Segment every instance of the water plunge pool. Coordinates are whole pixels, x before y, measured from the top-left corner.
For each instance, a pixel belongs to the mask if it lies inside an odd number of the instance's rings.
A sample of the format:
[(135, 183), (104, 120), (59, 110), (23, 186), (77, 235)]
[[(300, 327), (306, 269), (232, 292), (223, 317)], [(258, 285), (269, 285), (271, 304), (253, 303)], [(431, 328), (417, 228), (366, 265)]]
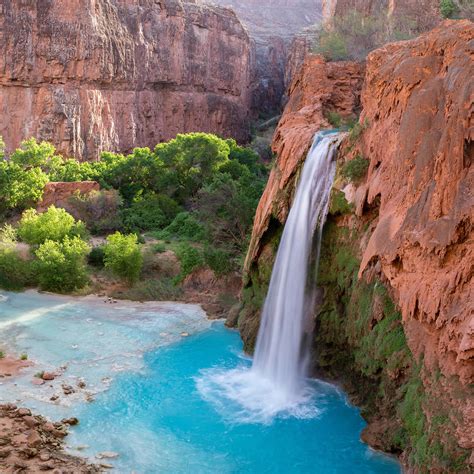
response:
[[(20, 294), (6, 293), (0, 300), (0, 337), (3, 344), (18, 355), (26, 351), (35, 364), (13, 380), (1, 380), (0, 399), (19, 403), (53, 419), (76, 416), (81, 420), (66, 440), (71, 452), (95, 459), (98, 452), (111, 451), (119, 454), (118, 458), (106, 461), (116, 466), (112, 472), (145, 474), (172, 473), (400, 473), (399, 464), (391, 458), (375, 452), (358, 439), (365, 424), (356, 409), (348, 404), (344, 394), (331, 385), (317, 381), (310, 382), (312, 392), (302, 416), (297, 413), (281, 413), (270, 419), (255, 419), (242, 412), (242, 405), (221, 396), (213, 384), (213, 376), (237, 369), (244, 371), (252, 362), (242, 354), (242, 346), (238, 333), (225, 328), (221, 322), (209, 323), (200, 307), (175, 303), (149, 304), (106, 303), (89, 298), (66, 298), (29, 292)], [(33, 384), (34, 374), (40, 370), (59, 370), (62, 374), (51, 382), (38, 386)], [(65, 396), (62, 389), (63, 384), (72, 386), (75, 392)]]

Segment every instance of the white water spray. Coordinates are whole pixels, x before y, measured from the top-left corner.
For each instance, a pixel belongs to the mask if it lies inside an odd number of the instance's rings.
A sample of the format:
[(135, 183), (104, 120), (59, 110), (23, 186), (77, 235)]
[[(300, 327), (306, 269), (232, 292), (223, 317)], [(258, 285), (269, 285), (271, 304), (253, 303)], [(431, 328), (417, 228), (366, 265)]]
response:
[(309, 270), (316, 276), (323, 226), (328, 212), (330, 192), (335, 174), (335, 154), (341, 139), (340, 134), (332, 132), (319, 132), (315, 137), (303, 168), (292, 207), (287, 220), (276, 257), (262, 315), (253, 364), (251, 369), (238, 368), (230, 371), (210, 369), (196, 382), (203, 397), (211, 401), (224, 412), (227, 404), (221, 400), (230, 400), (241, 406), (236, 416), (234, 411), (232, 417), (238, 421), (270, 422), (277, 415), (283, 416), (312, 417), (319, 413), (314, 404), (306, 403), (315, 396), (306, 381), (309, 358), (309, 343), (312, 327), (311, 320), (315, 298), (315, 281), (308, 283)]

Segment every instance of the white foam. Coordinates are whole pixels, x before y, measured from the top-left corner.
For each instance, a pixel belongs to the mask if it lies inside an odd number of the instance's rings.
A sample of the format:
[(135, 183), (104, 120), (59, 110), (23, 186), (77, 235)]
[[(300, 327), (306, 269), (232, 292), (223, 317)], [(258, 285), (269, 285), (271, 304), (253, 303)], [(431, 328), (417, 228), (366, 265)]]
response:
[(318, 417), (322, 410), (316, 405), (317, 392), (307, 384), (297, 394), (275, 385), (273, 381), (246, 367), (239, 367), (231, 370), (214, 368), (202, 371), (200, 376), (196, 378), (196, 386), (202, 398), (211, 403), (223, 418), (232, 423), (246, 423), (271, 424), (275, 419), (292, 417), (300, 419), (310, 419)]

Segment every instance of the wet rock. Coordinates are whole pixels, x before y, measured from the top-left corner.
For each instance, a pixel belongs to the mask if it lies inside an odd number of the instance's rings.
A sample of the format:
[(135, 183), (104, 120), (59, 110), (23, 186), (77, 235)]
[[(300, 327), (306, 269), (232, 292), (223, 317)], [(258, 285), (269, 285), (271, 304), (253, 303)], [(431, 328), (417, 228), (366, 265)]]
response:
[(32, 384), (35, 385), (42, 385), (46, 382), (42, 379), (38, 378), (34, 378), (32, 381)]
[(99, 462), (99, 466), (106, 469), (113, 469), (114, 467), (113, 465), (106, 463), (102, 463), (104, 462), (100, 463)]
[(63, 392), (65, 395), (69, 395), (75, 393), (75, 389), (70, 385), (63, 384), (62, 387)]
[(96, 458), (101, 459), (113, 459), (118, 457), (119, 455), (118, 453), (110, 451), (103, 451), (105, 452), (101, 452), (96, 455)]
[(61, 421), (63, 424), (67, 424), (73, 426), (78, 424), (79, 422), (79, 420), (75, 417), (69, 417), (71, 418), (66, 418), (61, 420)]
[(42, 379), (46, 381), (51, 381), (55, 379), (57, 375), (58, 374), (56, 374), (52, 372), (44, 372), (42, 375)]
[(82, 389), (86, 387), (86, 382), (84, 380), (80, 379), (81, 380), (78, 380), (77, 384), (78, 388), (81, 388)]

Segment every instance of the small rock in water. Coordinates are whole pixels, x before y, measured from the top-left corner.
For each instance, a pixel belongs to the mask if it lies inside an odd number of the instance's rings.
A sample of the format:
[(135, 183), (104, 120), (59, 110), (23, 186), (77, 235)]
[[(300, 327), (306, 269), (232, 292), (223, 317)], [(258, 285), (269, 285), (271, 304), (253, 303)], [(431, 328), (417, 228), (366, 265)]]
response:
[(46, 381), (51, 381), (55, 379), (56, 378), (56, 374), (52, 372), (44, 372), (41, 378)]
[(187, 332), (182, 332), (181, 335), (183, 337), (188, 337), (189, 335), (189, 333)]
[(86, 387), (86, 384), (84, 380), (80, 379), (79, 381), (78, 379), (77, 386), (82, 389)]
[(46, 382), (42, 379), (38, 378), (34, 378), (32, 381), (32, 384), (35, 385), (42, 385)]
[(79, 420), (75, 417), (69, 417), (71, 418), (66, 418), (61, 420), (62, 423), (67, 424), (73, 426), (78, 424), (79, 422)]
[(101, 459), (113, 459), (118, 457), (119, 455), (118, 453), (110, 451), (105, 451), (97, 454), (96, 453), (96, 458)]
[(63, 392), (65, 395), (69, 395), (75, 393), (75, 391), (73, 387), (69, 385), (63, 384), (62, 386)]
[(59, 396), (57, 395), (53, 395), (50, 397), (50, 401), (57, 401), (59, 398)]
[(89, 445), (87, 445), (83, 444), (85, 445), (80, 445), (76, 446), (76, 448), (74, 449), (81, 451), (89, 448)]
[(95, 400), (92, 394), (88, 393), (86, 393), (85, 398), (86, 401), (90, 403), (94, 401)]
[(110, 464), (106, 463), (100, 463), (99, 466), (106, 469), (113, 469), (114, 466)]
[(18, 415), (22, 417), (31, 415), (31, 411), (27, 408), (19, 408), (17, 412)]

